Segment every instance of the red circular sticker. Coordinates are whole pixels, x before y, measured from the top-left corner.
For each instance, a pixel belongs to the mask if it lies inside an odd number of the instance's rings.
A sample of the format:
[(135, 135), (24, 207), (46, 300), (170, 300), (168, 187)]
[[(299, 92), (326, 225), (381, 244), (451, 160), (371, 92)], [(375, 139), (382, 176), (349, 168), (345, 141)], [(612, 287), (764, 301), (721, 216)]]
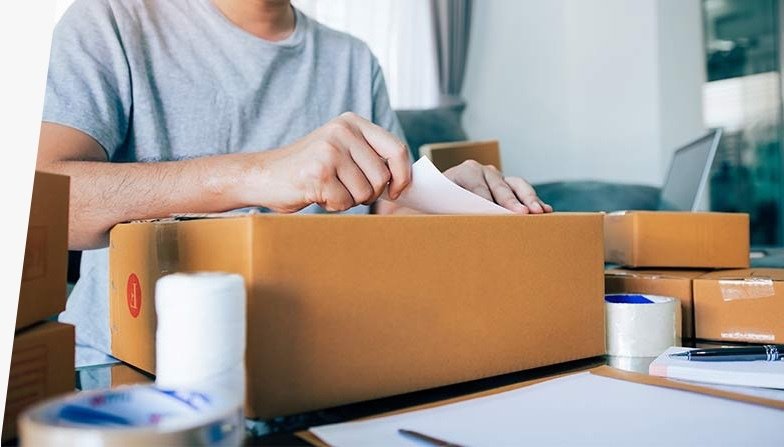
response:
[(127, 302), (130, 314), (133, 318), (137, 318), (140, 312), (142, 304), (142, 295), (140, 283), (137, 275), (132, 273), (128, 278), (127, 283), (126, 292)]

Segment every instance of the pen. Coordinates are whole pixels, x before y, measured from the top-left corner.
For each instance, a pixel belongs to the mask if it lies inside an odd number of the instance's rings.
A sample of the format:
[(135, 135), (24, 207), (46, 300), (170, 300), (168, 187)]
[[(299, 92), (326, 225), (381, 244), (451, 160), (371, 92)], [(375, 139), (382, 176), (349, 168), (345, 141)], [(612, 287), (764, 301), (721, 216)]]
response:
[(762, 346), (750, 346), (708, 349), (692, 350), (673, 354), (669, 357), (678, 358), (694, 361), (778, 361), (784, 359), (784, 345), (764, 345)]
[(443, 447), (462, 447), (461, 445), (453, 443), (426, 435), (419, 432), (414, 431), (405, 429), (399, 429), (398, 431), (400, 434), (414, 438), (418, 440), (426, 442), (431, 445)]

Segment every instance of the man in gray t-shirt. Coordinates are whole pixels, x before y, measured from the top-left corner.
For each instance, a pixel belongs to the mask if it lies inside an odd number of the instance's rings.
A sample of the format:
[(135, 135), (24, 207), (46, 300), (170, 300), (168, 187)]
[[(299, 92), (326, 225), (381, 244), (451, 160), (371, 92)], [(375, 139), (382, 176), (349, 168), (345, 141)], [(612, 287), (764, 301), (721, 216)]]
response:
[[(247, 207), (261, 207), (278, 212), (344, 211), (394, 213), (394, 205), (374, 203), (385, 188), (394, 199), (410, 181), (410, 161), (400, 126), (390, 106), (379, 64), (364, 42), (314, 22), (284, 1), (212, 0), (77, 0), (55, 29), (50, 62), (37, 168), (72, 176), (69, 248), (84, 251), (80, 278), (60, 319), (76, 325), (79, 364), (103, 362), (110, 348), (108, 317), (108, 231), (118, 222), (165, 216), (179, 212), (216, 212)], [(445, 173), (459, 184), (519, 213), (552, 211), (521, 178), (504, 177), (494, 169), (469, 162)]]

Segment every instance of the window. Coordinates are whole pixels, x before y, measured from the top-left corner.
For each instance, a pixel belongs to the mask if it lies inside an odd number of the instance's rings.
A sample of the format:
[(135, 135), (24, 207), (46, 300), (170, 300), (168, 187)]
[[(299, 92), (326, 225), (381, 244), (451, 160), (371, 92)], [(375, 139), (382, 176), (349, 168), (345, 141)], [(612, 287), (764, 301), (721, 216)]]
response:
[(711, 208), (718, 211), (748, 212), (751, 217), (751, 242), (758, 245), (776, 245), (782, 243), (782, 160), (781, 151), (782, 119), (781, 110), (782, 104), (781, 85), (779, 0), (703, 0), (704, 29), (708, 80), (703, 89), (703, 108), (706, 127), (724, 127), (725, 136), (717, 154), (711, 178)]

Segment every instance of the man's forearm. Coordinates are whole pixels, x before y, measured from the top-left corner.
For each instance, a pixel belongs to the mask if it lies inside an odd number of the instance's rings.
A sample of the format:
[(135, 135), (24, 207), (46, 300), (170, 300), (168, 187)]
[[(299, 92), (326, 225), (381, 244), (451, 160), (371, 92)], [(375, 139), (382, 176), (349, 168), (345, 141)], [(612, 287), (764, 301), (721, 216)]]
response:
[(244, 199), (243, 191), (246, 187), (248, 176), (253, 175), (255, 167), (249, 164), (246, 158), (247, 154), (233, 154), (170, 162), (146, 163), (115, 163), (84, 161), (54, 161), (40, 168), (71, 177), (71, 189), (69, 245), (71, 249), (86, 249), (102, 247), (108, 245), (108, 232), (117, 223), (133, 220), (168, 216), (173, 213), (190, 212), (219, 212), (248, 206)]

